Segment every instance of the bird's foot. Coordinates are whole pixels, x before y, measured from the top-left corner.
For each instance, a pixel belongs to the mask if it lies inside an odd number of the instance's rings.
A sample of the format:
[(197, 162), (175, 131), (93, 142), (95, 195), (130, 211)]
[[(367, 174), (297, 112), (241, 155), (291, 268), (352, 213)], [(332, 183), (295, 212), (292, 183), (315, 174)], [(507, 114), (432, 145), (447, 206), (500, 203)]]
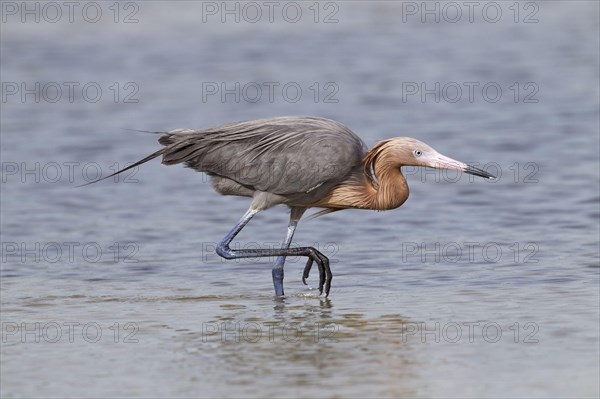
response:
[(314, 250), (308, 258), (303, 274), (302, 280), (305, 285), (307, 285), (306, 279), (309, 277), (310, 271), (312, 267), (313, 262), (316, 262), (319, 272), (319, 295), (322, 295), (324, 290), (326, 299), (329, 294), (330, 290), (332, 277), (332, 273), (329, 264), (329, 259), (318, 251)]

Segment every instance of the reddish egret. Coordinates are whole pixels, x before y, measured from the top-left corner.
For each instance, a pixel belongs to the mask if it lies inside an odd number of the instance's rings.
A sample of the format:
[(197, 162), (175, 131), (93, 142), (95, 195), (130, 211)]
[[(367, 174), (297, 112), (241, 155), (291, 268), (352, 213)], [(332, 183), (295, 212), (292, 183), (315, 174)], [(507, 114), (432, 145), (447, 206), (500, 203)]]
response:
[[(169, 165), (183, 163), (190, 168), (209, 174), (214, 189), (221, 194), (251, 197), (252, 201), (246, 213), (218, 245), (216, 251), (222, 257), (228, 259), (276, 256), (272, 272), (276, 296), (283, 296), (284, 263), (287, 256), (304, 256), (308, 258), (302, 277), (304, 285), (314, 262), (319, 269), (319, 293), (328, 296), (332, 279), (328, 258), (313, 247), (290, 247), (297, 223), (308, 208), (323, 208), (316, 216), (348, 208), (379, 210), (390, 210), (400, 206), (408, 199), (409, 189), (401, 170), (402, 166), (417, 166), (456, 170), (490, 179), (495, 177), (485, 171), (442, 155), (426, 144), (410, 137), (398, 137), (380, 141), (369, 151), (358, 136), (339, 122), (317, 117), (277, 117), (227, 124), (204, 130), (179, 129), (168, 132), (154, 132), (161, 134), (159, 141), (163, 148), (128, 167), (104, 178), (108, 178), (162, 155), (162, 164)], [(291, 210), (287, 235), (281, 249), (249, 249), (235, 250), (230, 248), (231, 241), (257, 213), (279, 204), (287, 205)]]

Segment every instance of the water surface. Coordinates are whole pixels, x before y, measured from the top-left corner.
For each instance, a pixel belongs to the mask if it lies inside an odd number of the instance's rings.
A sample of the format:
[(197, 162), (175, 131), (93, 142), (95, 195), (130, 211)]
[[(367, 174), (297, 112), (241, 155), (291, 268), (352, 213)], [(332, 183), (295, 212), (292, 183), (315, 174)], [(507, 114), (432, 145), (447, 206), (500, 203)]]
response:
[[(403, 22), (401, 4), (390, 2), (337, 2), (336, 23), (312, 23), (309, 3), (301, 3), (305, 18), (295, 25), (277, 17), (274, 23), (202, 19), (202, 3), (139, 2), (138, 23), (88, 22), (24, 23), (12, 18), (2, 25), (2, 82), (98, 84), (104, 94), (94, 103), (76, 89), (74, 100), (10, 96), (2, 104), (1, 304), (2, 308), (2, 397), (498, 397), (599, 396), (599, 158), (598, 4), (585, 2), (538, 2), (537, 23), (514, 23), (509, 3), (502, 3), (504, 17), (496, 24), (484, 20), (434, 23), (411, 18)], [(105, 174), (158, 149), (155, 136), (125, 131), (120, 128), (163, 130), (181, 127), (207, 127), (224, 122), (277, 115), (318, 115), (343, 121), (370, 145), (383, 138), (406, 135), (419, 138), (448, 156), (500, 170), (496, 183), (407, 168), (411, 197), (400, 209), (388, 212), (345, 211), (300, 224), (294, 244), (316, 246), (331, 258), (334, 280), (329, 300), (301, 284), (302, 259), (290, 259), (286, 265), (285, 300), (273, 299), (269, 259), (225, 261), (214, 254), (214, 246), (248, 208), (247, 199), (217, 196), (203, 174), (150, 162), (128, 179), (75, 189), (98, 170)], [(257, 216), (235, 242), (239, 247), (276, 246), (284, 238), (288, 214), (280, 206)], [(296, 83), (303, 93), (295, 103), (280, 92), (251, 103), (248, 96), (202, 96), (207, 83), (235, 87), (235, 83)], [(405, 94), (409, 88), (433, 88), (455, 82), (465, 90), (458, 101)], [(490, 82), (502, 88), (502, 97), (494, 103), (479, 90)], [(471, 102), (465, 84), (479, 84)], [(105, 16), (113, 17), (108, 3), (102, 3)]]

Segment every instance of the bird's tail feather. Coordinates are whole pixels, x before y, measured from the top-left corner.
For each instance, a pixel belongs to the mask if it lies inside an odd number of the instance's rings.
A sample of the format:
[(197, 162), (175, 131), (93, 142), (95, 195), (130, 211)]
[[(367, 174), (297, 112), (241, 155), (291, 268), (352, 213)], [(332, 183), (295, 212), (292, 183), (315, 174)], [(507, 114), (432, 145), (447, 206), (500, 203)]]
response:
[(89, 185), (109, 178), (124, 172), (138, 166), (151, 160), (159, 156), (164, 154), (167, 148), (163, 148), (160, 150), (155, 152), (127, 167), (109, 175), (87, 183), (76, 186), (77, 187), (81, 187)]

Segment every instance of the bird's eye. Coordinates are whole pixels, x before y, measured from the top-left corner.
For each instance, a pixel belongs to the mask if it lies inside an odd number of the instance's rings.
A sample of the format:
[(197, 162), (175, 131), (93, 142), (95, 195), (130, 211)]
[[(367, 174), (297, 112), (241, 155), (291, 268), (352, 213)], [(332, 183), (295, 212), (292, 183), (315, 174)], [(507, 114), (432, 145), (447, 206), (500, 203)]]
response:
[(416, 157), (420, 157), (422, 155), (422, 151), (420, 150), (414, 150), (414, 152), (413, 152)]

